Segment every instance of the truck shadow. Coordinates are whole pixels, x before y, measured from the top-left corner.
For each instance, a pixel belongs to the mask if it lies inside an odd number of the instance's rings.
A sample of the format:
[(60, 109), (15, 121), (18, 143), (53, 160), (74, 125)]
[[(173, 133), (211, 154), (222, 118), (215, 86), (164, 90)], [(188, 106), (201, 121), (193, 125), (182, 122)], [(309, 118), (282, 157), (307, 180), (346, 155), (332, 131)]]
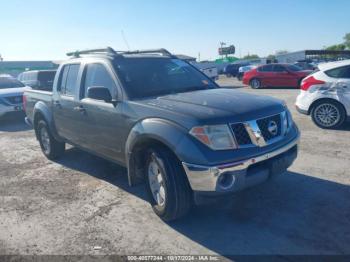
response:
[[(241, 192), (218, 203), (204, 206), (195, 207), (188, 216), (178, 221), (167, 223), (169, 227), (209, 250), (225, 256), (241, 254), (350, 254), (350, 190), (349, 186), (294, 172), (287, 172), (286, 174), (269, 183)], [(88, 174), (118, 187), (146, 201), (147, 197), (143, 186), (129, 187), (125, 169), (107, 161), (74, 148), (67, 150), (67, 155), (57, 162), (68, 167)], [(242, 260), (237, 256), (236, 261)]]
[(17, 114), (12, 114), (4, 116), (0, 118), (0, 131), (7, 132), (15, 132), (26, 131), (31, 129), (24, 121), (24, 117), (25, 117), (24, 113), (15, 113)]

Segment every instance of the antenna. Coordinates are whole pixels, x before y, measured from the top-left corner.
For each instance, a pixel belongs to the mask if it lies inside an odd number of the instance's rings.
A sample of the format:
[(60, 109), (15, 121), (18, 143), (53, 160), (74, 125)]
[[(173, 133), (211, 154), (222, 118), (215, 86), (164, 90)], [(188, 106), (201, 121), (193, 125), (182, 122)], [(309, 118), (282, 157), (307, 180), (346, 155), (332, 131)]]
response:
[(122, 37), (129, 51), (130, 51), (130, 47), (128, 42), (126, 38), (123, 30), (121, 30)]

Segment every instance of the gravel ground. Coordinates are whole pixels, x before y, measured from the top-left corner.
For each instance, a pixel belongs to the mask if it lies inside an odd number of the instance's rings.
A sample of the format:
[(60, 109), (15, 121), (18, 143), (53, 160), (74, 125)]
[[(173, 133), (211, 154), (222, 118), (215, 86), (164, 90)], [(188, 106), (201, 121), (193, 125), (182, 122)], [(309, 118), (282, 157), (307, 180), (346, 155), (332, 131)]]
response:
[(231, 79), (222, 78), (218, 81), (221, 86), (234, 87), (245, 92), (269, 95), (286, 100), (302, 133), (299, 158), (285, 175), (274, 181), (240, 193), (216, 205), (196, 207), (185, 219), (172, 223), (164, 223), (153, 212), (147, 202), (143, 185), (131, 188), (127, 185), (126, 170), (118, 166), (74, 148), (69, 148), (65, 156), (57, 162), (48, 161), (41, 152), (33, 132), (25, 126), (21, 117), (0, 120), (0, 254), (47, 254), (51, 255), (112, 254), (218, 254), (222, 255), (243, 254), (350, 254), (350, 125), (338, 131), (321, 130), (314, 125), (309, 117), (298, 114), (293, 105), (299, 90), (287, 89), (274, 89), (252, 90)]

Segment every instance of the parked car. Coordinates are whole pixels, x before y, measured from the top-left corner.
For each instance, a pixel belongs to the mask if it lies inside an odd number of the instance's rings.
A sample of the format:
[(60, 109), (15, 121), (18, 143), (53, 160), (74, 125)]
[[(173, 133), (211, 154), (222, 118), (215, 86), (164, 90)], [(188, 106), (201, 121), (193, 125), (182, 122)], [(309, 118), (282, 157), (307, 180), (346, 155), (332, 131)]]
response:
[(256, 68), (258, 66), (254, 65), (246, 65), (248, 66), (243, 66), (239, 68), (237, 76), (237, 78), (240, 82), (243, 79), (244, 73)]
[(26, 71), (20, 74), (17, 79), (22, 82), (26, 85), (31, 87), (34, 89), (50, 91), (52, 91), (53, 82), (56, 72), (56, 70), (36, 70), (34, 71)]
[(310, 115), (314, 123), (321, 128), (336, 128), (342, 125), (346, 120), (350, 120), (350, 60), (345, 60), (345, 61), (325, 63), (319, 65), (319, 71), (312, 74), (303, 80), (301, 84), (301, 90), (296, 102), (296, 107), (299, 112)]
[(233, 63), (235, 64), (230, 64), (225, 67), (224, 70), (224, 74), (228, 77), (236, 77), (238, 75), (239, 69), (240, 67), (250, 65), (246, 63)]
[(302, 79), (313, 71), (307, 70), (303, 70), (299, 67), (289, 64), (268, 64), (257, 67), (257, 68), (245, 73), (243, 77), (243, 83), (246, 85), (250, 85), (252, 88), (257, 89), (263, 87), (295, 87), (299, 88), (301, 83)]
[(172, 220), (187, 214), (193, 201), (197, 203), (204, 199), (233, 193), (252, 186), (284, 173), (297, 157), (299, 132), (284, 102), (271, 97), (254, 95), (229, 89), (220, 88), (216, 83), (192, 65), (179, 59), (164, 49), (143, 51), (117, 52), (110, 48), (69, 53), (73, 58), (61, 64), (56, 75), (52, 93), (35, 90), (26, 91), (24, 97), (27, 122), (34, 125), (35, 133), (44, 155), (50, 159), (58, 158), (65, 152), (65, 142), (127, 167), (129, 185), (145, 182), (151, 204), (156, 214), (165, 220)]
[(312, 71), (317, 69), (317, 65), (313, 64), (315, 63), (311, 63), (304, 61), (300, 61), (302, 62), (298, 62), (294, 63), (294, 65), (299, 67), (303, 69), (304, 70), (310, 70)]
[(26, 88), (25, 85), (16, 79), (11, 77), (0, 77), (0, 117), (4, 116), (5, 114), (15, 112), (22, 111), (22, 99), (23, 93)]

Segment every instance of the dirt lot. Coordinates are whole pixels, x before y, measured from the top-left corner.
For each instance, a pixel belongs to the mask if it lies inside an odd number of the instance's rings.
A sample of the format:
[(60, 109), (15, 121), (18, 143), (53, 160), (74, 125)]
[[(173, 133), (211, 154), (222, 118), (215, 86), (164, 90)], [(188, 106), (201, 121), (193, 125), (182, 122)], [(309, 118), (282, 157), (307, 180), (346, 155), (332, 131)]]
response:
[(310, 118), (296, 113), (293, 104), (299, 90), (276, 90), (272, 89), (256, 90), (241, 88), (240, 84), (232, 79), (222, 79), (218, 82), (223, 86), (236, 87), (245, 92), (269, 95), (286, 100), (302, 133), (299, 157), (288, 173), (271, 183), (263, 185), (238, 194), (219, 205), (196, 207), (188, 217), (175, 223), (164, 223), (153, 213), (148, 203), (142, 186), (128, 188), (126, 171), (121, 167), (71, 147), (62, 159), (56, 162), (48, 161), (42, 154), (32, 131), (25, 126), (21, 118), (0, 120), (0, 254), (224, 254), (350, 254), (350, 125), (339, 131), (330, 131), (322, 130), (313, 125)]

